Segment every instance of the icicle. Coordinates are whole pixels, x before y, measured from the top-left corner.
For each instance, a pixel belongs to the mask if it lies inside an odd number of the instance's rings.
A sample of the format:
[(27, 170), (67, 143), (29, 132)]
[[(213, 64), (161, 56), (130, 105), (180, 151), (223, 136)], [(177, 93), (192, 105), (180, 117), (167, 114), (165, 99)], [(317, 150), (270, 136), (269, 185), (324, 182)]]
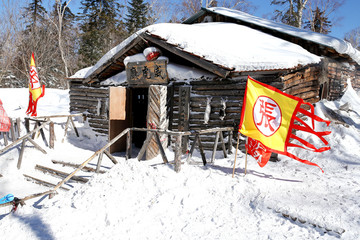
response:
[(211, 105), (210, 106), (211, 100), (213, 98), (209, 97), (207, 99), (207, 103), (204, 115), (204, 124), (208, 124), (209, 118), (210, 120)]

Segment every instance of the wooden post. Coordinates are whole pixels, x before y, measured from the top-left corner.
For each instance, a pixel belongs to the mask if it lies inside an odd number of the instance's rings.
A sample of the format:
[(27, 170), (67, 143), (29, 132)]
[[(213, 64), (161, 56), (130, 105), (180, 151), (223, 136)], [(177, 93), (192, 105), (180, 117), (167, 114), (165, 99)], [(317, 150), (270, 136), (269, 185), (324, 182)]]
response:
[(238, 132), (237, 142), (235, 154), (235, 158), (234, 162), (233, 171), (232, 177), (234, 177), (235, 169), (236, 162), (237, 156), (238, 147), (239, 143), (239, 139), (240, 133)]
[(79, 137), (79, 134), (77, 129), (71, 116), (67, 117), (70, 118), (71, 123), (73, 127), (77, 137)]
[(222, 131), (218, 132), (220, 133), (220, 138), (223, 151), (224, 157), (224, 158), (228, 158), (227, 157), (226, 149), (223, 136), (223, 132)]
[(180, 172), (181, 168), (181, 163), (182, 147), (182, 136), (181, 134), (176, 136), (175, 151), (175, 172)]
[(232, 154), (232, 147), (233, 147), (232, 145), (233, 131), (228, 131), (228, 154)]
[(115, 164), (119, 163), (118, 162), (110, 153), (108, 150), (105, 150), (103, 151), (108, 158)]
[(96, 173), (98, 173), (100, 169), (103, 156), (103, 152), (102, 151), (99, 155), (98, 161), (96, 169)]
[(54, 122), (51, 121), (49, 124), (49, 146), (52, 150), (54, 147), (55, 136), (54, 127)]
[(200, 136), (198, 138), (198, 143), (200, 152), (203, 162), (204, 166), (207, 164), (206, 159), (206, 158), (203, 148)]
[(7, 132), (2, 132), (1, 134), (3, 135), (4, 143), (5, 147), (6, 146), (8, 145), (8, 141)]
[(30, 132), (30, 123), (29, 118), (25, 118), (25, 126), (27, 133)]
[(218, 143), (219, 135), (220, 132), (218, 130), (216, 133), (215, 142), (214, 144), (212, 156), (211, 163), (214, 163), (215, 157), (216, 152)]
[(68, 117), (67, 116), (67, 121), (65, 125), (65, 131), (64, 129), (65, 133), (64, 131), (64, 136), (62, 140), (62, 142), (64, 142), (67, 132), (68, 127), (70, 122), (70, 118)]
[(14, 127), (14, 122), (12, 118), (10, 118), (11, 127), (10, 128), (12, 139), (13, 142), (17, 141), (16, 140), (15, 132)]
[(199, 136), (198, 132), (197, 134), (196, 132), (195, 138), (193, 142), (193, 144), (189, 152), (186, 162), (187, 162), (189, 163), (191, 159), (192, 155), (198, 140)]
[(18, 160), (17, 168), (20, 169), (21, 167), (23, 155), (25, 147), (25, 140), (26, 142), (25, 138), (22, 142), (21, 148)]
[(20, 138), (21, 134), (21, 123), (20, 118), (16, 118), (16, 123), (18, 135), (17, 138)]
[(146, 140), (145, 140), (143, 145), (139, 152), (139, 153), (137, 157), (138, 161), (140, 161), (144, 154), (151, 140), (153, 134), (151, 131), (148, 135), (147, 133), (147, 137)]
[(131, 130), (127, 133), (126, 146), (126, 160), (130, 159), (132, 156), (132, 130)]
[[(47, 147), (49, 146), (44, 133), (43, 129), (42, 128), (39, 130), (41, 135), (44, 142)], [(42, 126), (41, 125), (40, 121), (36, 121), (36, 123), (38, 126)]]
[(160, 152), (163, 159), (164, 163), (168, 163), (168, 161), (164, 150), (162, 144), (158, 133), (156, 132), (155, 131), (155, 136)]

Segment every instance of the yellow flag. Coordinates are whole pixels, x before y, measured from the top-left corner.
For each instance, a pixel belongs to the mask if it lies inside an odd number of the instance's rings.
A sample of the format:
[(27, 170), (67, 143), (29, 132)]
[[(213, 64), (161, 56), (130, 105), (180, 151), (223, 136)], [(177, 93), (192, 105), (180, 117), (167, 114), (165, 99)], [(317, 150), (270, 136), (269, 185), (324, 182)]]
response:
[(241, 121), (239, 131), (244, 135), (260, 141), (267, 147), (280, 152), (286, 152), (286, 143), (288, 139), (290, 126), (291, 126), (293, 114), (296, 114), (296, 110), (301, 104), (298, 98), (284, 93), (275, 88), (257, 81), (248, 76), (247, 86), (244, 101), (244, 102)]

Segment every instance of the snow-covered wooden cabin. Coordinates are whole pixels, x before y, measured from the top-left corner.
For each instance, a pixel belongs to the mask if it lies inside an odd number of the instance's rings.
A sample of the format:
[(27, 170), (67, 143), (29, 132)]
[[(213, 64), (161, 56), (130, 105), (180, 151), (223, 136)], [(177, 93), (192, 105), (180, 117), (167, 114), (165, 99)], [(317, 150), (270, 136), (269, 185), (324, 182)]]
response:
[[(98, 133), (107, 134), (110, 140), (127, 127), (153, 127), (174, 130), (198, 130), (219, 127), (234, 127), (236, 132), (239, 123), (245, 86), (248, 75), (258, 80), (276, 87), (290, 94), (300, 97), (313, 104), (322, 98), (334, 99), (340, 97), (348, 77), (352, 78), (354, 87), (359, 87), (359, 76), (355, 73), (360, 63), (360, 54), (346, 42), (329, 36), (302, 30), (256, 17), (237, 11), (224, 8), (203, 9), (182, 24), (167, 23), (152, 25), (141, 30), (104, 55), (95, 66), (80, 71), (70, 78), (70, 107), (72, 112), (80, 112), (85, 114), (91, 127)], [(142, 51), (149, 47), (155, 47), (161, 50), (162, 57), (155, 61), (146, 61)], [(214, 135), (202, 139), (205, 149), (212, 149)], [(145, 136), (134, 135), (133, 141), (137, 144), (141, 144)], [(124, 142), (115, 147), (111, 151), (123, 150)]]

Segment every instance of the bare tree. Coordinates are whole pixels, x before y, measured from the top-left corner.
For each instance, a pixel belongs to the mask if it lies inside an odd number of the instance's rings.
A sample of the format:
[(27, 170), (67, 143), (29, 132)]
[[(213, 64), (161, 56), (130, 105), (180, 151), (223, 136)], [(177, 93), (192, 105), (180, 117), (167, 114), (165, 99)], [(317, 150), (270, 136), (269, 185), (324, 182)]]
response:
[(360, 26), (356, 28), (345, 34), (345, 38), (344, 39), (352, 44), (353, 47), (360, 51)]
[[(0, 24), (1, 26), (0, 33), (0, 86), (2, 81), (5, 76), (9, 77), (13, 75), (11, 72), (11, 67), (17, 52), (17, 46), (20, 40), (21, 36), (21, 32), (23, 28), (23, 23), (18, 16), (22, 12), (16, 7), (19, 6), (21, 1), (11, 0), (2, 0), (1, 3), (3, 8), (0, 17)], [(11, 78), (12, 81), (18, 81), (14, 78)], [(14, 85), (19, 85), (20, 83), (15, 82)]]
[(66, 9), (71, 1), (72, 0), (69, 0), (63, 4), (62, 1), (63, 0), (56, 0), (56, 9), (58, 22), (56, 23), (53, 21), (52, 21), (57, 30), (58, 34), (58, 41), (59, 49), (64, 66), (65, 76), (68, 77), (69, 77), (68, 70), (68, 66), (67, 61), (65, 57), (64, 49), (62, 40), (63, 22), (64, 16)]
[(271, 3), (273, 5), (277, 5), (284, 8), (275, 10), (275, 15), (274, 19), (284, 23), (295, 27), (300, 28), (302, 27), (303, 19), (303, 13), (306, 6), (308, 2), (308, 0), (272, 0)]

